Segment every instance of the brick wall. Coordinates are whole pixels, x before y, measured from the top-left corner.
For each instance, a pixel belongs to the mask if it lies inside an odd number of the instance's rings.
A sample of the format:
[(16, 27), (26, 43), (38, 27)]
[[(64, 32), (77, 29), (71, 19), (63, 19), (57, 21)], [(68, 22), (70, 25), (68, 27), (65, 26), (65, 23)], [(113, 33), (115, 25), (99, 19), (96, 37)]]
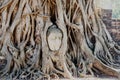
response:
[(112, 10), (108, 9), (101, 9), (101, 17), (107, 28), (114, 40), (120, 45), (120, 19), (112, 19)]

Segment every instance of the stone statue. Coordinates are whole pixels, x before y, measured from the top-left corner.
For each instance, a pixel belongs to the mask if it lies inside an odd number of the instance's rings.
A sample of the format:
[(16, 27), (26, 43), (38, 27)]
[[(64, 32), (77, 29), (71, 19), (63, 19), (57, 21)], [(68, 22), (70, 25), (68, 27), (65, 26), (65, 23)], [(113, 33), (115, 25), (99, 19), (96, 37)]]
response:
[(47, 42), (50, 50), (53, 51), (58, 51), (60, 49), (63, 37), (63, 34), (61, 30), (55, 25), (52, 25), (48, 28), (47, 33)]

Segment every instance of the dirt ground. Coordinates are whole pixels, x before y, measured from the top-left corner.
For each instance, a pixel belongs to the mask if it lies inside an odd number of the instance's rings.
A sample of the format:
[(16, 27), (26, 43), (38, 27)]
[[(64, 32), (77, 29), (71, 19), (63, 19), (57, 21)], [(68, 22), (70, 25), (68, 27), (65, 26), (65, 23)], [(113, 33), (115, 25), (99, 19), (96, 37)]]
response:
[[(77, 78), (74, 80), (118, 80), (120, 79), (114, 78)], [(71, 80), (69, 79), (58, 79), (61, 80)]]

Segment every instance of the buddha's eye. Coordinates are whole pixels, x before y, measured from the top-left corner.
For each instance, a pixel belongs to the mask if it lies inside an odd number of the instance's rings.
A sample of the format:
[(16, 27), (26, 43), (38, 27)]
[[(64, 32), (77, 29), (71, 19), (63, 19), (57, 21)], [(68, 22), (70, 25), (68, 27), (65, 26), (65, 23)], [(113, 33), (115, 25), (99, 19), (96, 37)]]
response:
[(55, 40), (57, 38), (54, 37), (52, 38), (51, 39), (51, 40)]
[(61, 37), (58, 38), (61, 39)]

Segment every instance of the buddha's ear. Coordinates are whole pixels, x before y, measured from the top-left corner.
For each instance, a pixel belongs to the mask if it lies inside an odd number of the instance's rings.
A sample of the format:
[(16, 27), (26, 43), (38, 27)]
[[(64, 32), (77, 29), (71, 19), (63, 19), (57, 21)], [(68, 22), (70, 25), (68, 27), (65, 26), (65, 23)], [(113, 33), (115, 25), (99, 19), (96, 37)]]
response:
[(6, 66), (7, 62), (7, 61), (4, 56), (0, 56), (0, 70), (1, 70)]

